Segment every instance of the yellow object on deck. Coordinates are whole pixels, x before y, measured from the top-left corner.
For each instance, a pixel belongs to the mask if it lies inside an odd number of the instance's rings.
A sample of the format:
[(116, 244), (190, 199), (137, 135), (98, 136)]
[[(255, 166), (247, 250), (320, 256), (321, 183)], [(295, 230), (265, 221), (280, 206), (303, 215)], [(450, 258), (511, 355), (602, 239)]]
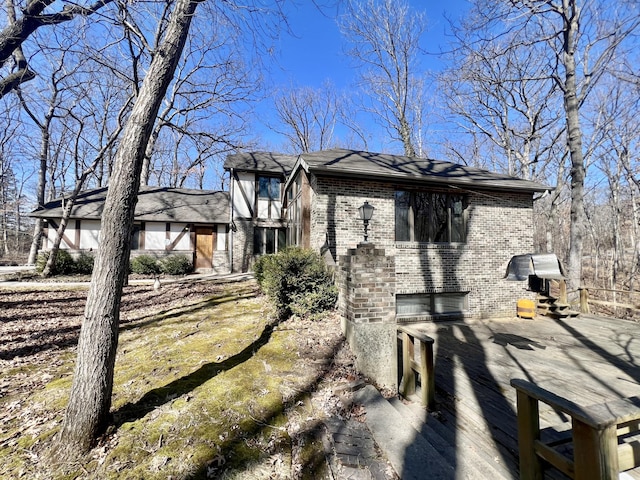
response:
[(521, 318), (528, 318), (533, 319), (535, 316), (535, 303), (533, 300), (525, 299), (518, 299), (517, 302), (517, 316)]

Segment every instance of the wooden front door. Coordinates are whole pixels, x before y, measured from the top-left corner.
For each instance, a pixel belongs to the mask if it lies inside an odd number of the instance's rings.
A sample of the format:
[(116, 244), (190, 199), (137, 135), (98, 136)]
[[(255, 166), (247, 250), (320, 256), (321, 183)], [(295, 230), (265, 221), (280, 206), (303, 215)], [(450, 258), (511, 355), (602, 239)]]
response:
[(196, 248), (195, 269), (208, 269), (212, 268), (214, 233), (212, 227), (196, 227), (195, 231), (196, 243)]

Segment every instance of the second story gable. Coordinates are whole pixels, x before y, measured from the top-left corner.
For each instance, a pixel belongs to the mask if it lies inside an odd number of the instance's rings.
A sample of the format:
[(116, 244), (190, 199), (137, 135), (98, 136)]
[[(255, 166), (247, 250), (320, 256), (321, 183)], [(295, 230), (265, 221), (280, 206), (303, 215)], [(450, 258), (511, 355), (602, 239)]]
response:
[(279, 221), (283, 219), (283, 186), (286, 179), (297, 160), (297, 156), (276, 154), (264, 152), (230, 154), (224, 164), (224, 169), (230, 173), (230, 181), (232, 220)]

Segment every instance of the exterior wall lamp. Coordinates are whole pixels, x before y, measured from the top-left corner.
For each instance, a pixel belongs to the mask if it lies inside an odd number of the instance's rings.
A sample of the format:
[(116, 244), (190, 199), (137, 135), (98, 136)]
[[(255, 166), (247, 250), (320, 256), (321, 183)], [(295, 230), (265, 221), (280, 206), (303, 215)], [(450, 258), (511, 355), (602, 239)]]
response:
[(359, 216), (362, 221), (363, 221), (364, 225), (364, 242), (368, 244), (368, 225), (373, 215), (375, 208), (366, 201), (365, 201), (363, 205), (358, 208)]

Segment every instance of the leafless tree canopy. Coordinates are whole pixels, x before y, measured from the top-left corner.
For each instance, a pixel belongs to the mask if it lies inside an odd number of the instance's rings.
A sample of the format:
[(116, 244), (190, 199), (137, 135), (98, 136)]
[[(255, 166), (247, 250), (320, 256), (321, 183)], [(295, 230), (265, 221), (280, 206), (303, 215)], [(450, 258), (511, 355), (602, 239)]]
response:
[(426, 27), (426, 20), (423, 13), (410, 9), (407, 2), (390, 0), (355, 0), (348, 3), (347, 11), (340, 20), (340, 26), (348, 46), (346, 52), (354, 61), (358, 68), (360, 85), (371, 100), (364, 107), (387, 131), (392, 138), (398, 140), (402, 143), (405, 155), (414, 156), (422, 150), (419, 144), (424, 121), (424, 80), (419, 61), (420, 41)]

